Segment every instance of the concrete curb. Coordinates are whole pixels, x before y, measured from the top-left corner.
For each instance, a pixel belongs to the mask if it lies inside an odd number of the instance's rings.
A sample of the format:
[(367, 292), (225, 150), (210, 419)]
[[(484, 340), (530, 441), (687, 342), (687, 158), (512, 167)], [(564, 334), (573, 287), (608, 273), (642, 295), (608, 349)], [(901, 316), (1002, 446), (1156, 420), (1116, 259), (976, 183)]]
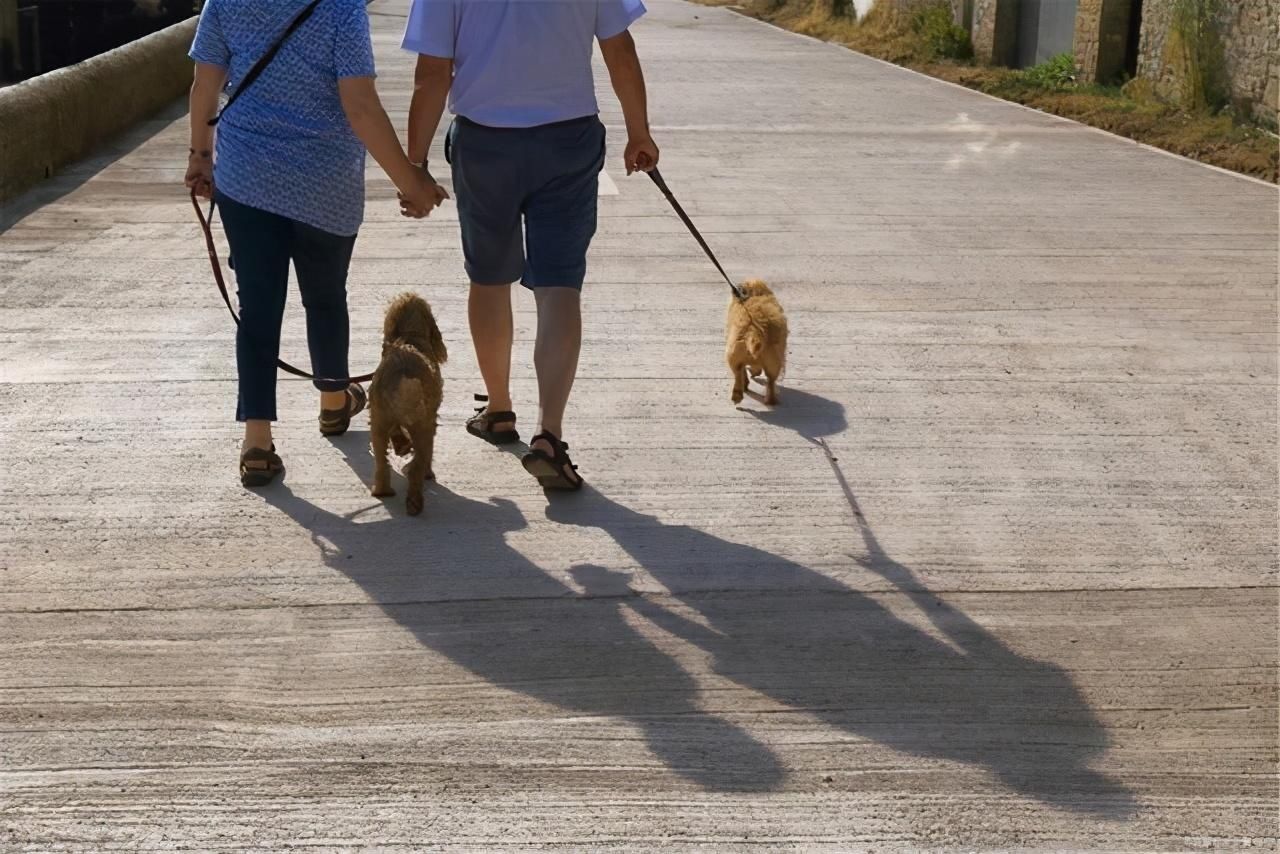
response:
[(7, 201), (45, 178), (51, 177), (58, 169), (89, 154), (106, 141), (175, 100), (191, 83), (191, 62), (186, 55), (194, 35), (195, 17), (73, 66), (57, 70), (0, 91), (0, 202)]

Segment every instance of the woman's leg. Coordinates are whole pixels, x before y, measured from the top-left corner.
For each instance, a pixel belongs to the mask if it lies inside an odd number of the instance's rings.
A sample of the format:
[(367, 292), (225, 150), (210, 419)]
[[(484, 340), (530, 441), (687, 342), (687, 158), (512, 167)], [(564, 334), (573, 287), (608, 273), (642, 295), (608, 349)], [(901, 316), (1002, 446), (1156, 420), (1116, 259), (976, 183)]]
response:
[(218, 201), (234, 264), (241, 318), (236, 340), (237, 365), (239, 380), (237, 419), (245, 423), (245, 448), (268, 448), (272, 445), (271, 422), (276, 420), (276, 360), (279, 352), (280, 332), (288, 285), (290, 221), (286, 218), (244, 205), (220, 194)]
[(306, 315), (307, 335), (313, 375), (339, 381), (318, 381), (314, 384), (321, 392), (321, 410), (340, 410), (346, 407), (346, 378), (350, 375), (348, 358), (350, 334), (346, 287), (350, 262), (356, 237), (335, 235), (304, 224), (294, 222), (291, 252)]

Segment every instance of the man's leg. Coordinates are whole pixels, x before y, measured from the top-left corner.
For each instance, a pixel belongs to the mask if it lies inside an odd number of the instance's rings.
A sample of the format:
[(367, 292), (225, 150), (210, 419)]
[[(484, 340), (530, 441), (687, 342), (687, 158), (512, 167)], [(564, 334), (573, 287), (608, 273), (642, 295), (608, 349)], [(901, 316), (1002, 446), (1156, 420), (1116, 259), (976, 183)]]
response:
[[(522, 161), (506, 133), (489, 130), (460, 120), (450, 131), (452, 141), (452, 170), (466, 269), (472, 283), (468, 303), (469, 324), (476, 356), (489, 399), (486, 412), (511, 411), (510, 372), (513, 331), (510, 284), (519, 278), (524, 268), (520, 205), (524, 193)], [(515, 425), (509, 421), (485, 425), (493, 432), (512, 430)]]
[[(584, 122), (544, 129), (536, 140), (536, 160), (549, 170), (540, 189), (525, 202), (526, 268), (524, 282), (534, 290), (538, 313), (538, 330), (535, 357), (540, 396), (540, 431), (563, 440), (565, 411), (576, 374), (582, 340), (580, 292), (586, 274), (586, 255), (597, 226), (598, 177), (605, 153), (605, 130), (595, 116)], [(580, 485), (581, 479), (566, 462), (561, 476), (564, 486)], [(531, 449), (553, 457), (557, 450), (545, 439), (531, 444)]]
[[(538, 319), (537, 338), (535, 346), (535, 365), (539, 387), (540, 413), (539, 432), (546, 431), (557, 437), (563, 436), (563, 418), (576, 374), (581, 346), (582, 332), (579, 289), (569, 287), (539, 287), (535, 292)], [(555, 451), (544, 440), (532, 445), (548, 453)]]
[[(510, 285), (484, 285), (472, 283), (468, 303), (469, 325), (479, 367), (489, 399), (486, 412), (510, 412), (513, 408), (510, 387), (511, 356), (513, 343), (513, 324)], [(512, 422), (495, 422), (490, 428), (496, 432), (515, 428)]]

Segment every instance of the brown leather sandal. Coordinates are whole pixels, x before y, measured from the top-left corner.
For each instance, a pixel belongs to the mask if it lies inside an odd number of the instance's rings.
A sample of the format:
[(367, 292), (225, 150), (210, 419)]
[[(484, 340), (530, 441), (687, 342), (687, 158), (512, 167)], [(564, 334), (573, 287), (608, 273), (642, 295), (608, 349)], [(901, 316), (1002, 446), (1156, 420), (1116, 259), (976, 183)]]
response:
[(487, 404), (489, 399), (486, 395), (476, 394), (474, 399), (482, 405), (476, 408), (476, 414), (466, 421), (466, 428), (468, 433), (494, 445), (503, 445), (518, 442), (520, 438), (516, 429), (494, 430), (494, 425), (501, 423), (515, 423), (516, 417), (514, 413), (509, 411), (487, 412)]
[(553, 448), (553, 454), (548, 454), (540, 449), (532, 448), (522, 459), (523, 467), (539, 481), (540, 485), (546, 490), (579, 491), (585, 482), (577, 473), (578, 467), (572, 463), (567, 453), (568, 445), (552, 434), (545, 431), (532, 438), (531, 445), (541, 440), (546, 441)]
[(266, 486), (286, 470), (281, 459), (275, 452), (275, 447), (273, 443), (270, 450), (258, 448), (250, 448), (243, 453), (240, 459), (240, 476), (243, 486), (247, 488), (256, 488)]
[(351, 418), (363, 410), (367, 404), (367, 395), (362, 386), (356, 383), (351, 383), (346, 390), (347, 396), (347, 402), (344, 408), (335, 410), (322, 410), (319, 417), (319, 424), (320, 432), (323, 436), (332, 437), (341, 436), (349, 429)]

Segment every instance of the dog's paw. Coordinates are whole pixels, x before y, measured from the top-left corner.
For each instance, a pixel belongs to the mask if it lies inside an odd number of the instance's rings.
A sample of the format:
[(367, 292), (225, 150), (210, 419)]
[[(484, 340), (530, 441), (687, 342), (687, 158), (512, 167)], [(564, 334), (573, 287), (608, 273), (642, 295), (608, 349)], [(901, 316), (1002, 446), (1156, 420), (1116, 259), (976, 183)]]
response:
[(395, 496), (396, 494), (395, 490), (389, 486), (381, 488), (374, 486), (371, 490), (372, 496), (380, 498), (391, 497)]
[(743, 392), (735, 390), (731, 395), (731, 402), (735, 404), (741, 403), (744, 397)]
[(421, 492), (407, 495), (406, 502), (406, 510), (409, 515), (414, 516), (418, 515), (422, 512), (424, 505), (424, 498)]

